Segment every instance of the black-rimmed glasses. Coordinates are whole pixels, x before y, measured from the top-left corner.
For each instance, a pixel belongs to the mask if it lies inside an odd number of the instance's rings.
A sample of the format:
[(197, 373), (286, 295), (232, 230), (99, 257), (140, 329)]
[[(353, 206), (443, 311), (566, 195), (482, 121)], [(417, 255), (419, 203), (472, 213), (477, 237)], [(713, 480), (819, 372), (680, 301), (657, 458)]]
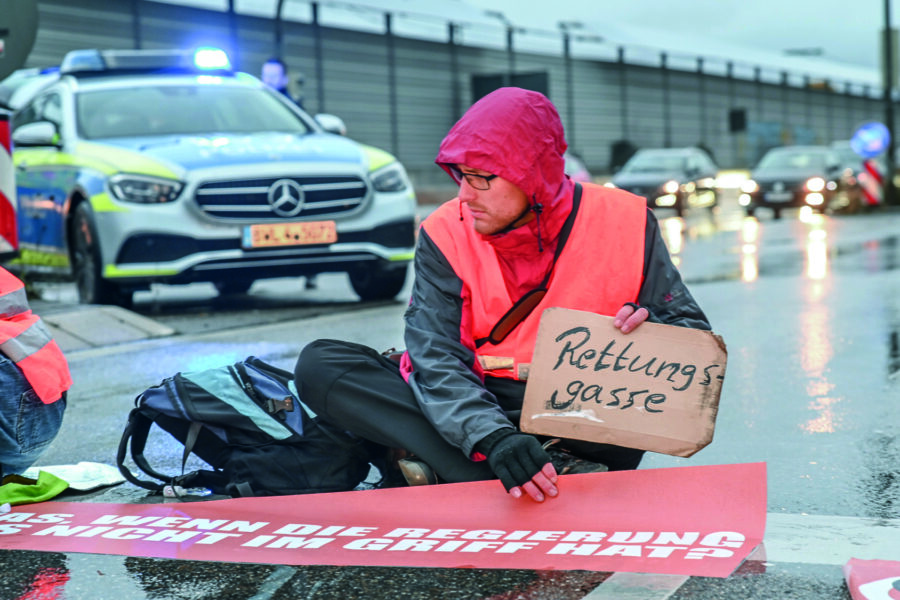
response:
[(484, 175), (462, 172), (456, 165), (450, 165), (449, 168), (451, 174), (457, 183), (460, 185), (463, 179), (473, 188), (477, 190), (484, 191), (490, 189), (490, 181), (499, 176), (495, 175)]

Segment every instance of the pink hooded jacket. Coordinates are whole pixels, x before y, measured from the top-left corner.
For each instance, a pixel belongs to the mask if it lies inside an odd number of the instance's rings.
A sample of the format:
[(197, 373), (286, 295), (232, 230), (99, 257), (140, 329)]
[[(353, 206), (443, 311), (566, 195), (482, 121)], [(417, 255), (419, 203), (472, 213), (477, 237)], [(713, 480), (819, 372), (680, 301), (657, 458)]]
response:
[(506, 233), (486, 236), (486, 240), (494, 246), (501, 260), (506, 284), (512, 297), (518, 297), (538, 284), (549, 269), (559, 232), (570, 211), (574, 184), (564, 172), (564, 153), (567, 147), (560, 118), (553, 104), (542, 93), (509, 87), (496, 90), (477, 101), (451, 129), (442, 142), (435, 162), (450, 174), (448, 165), (462, 165), (487, 171), (513, 183), (531, 199), (537, 218), (522, 226)]

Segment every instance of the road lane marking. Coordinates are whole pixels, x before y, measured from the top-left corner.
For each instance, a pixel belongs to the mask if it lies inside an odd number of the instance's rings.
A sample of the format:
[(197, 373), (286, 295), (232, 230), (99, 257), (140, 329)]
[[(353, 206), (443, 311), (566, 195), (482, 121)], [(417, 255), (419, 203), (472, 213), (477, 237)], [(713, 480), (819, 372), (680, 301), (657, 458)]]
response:
[(769, 513), (767, 517), (767, 528), (764, 543), (768, 562), (844, 565), (850, 558), (891, 560), (900, 561), (900, 519), (882, 519), (836, 516)]
[(690, 577), (679, 575), (628, 573), (615, 573), (604, 581), (592, 591), (582, 598), (585, 600), (666, 600), (684, 584)]

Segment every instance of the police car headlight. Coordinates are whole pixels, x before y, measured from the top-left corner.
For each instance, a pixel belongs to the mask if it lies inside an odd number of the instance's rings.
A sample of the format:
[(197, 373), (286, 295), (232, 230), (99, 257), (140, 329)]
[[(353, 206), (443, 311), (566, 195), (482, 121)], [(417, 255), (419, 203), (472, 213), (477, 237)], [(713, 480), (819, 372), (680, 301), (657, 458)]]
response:
[(147, 204), (172, 202), (177, 198), (183, 186), (182, 182), (161, 178), (127, 174), (129, 175), (116, 175), (110, 178), (109, 184), (112, 192), (116, 199), (127, 202)]
[(409, 183), (405, 170), (400, 163), (395, 162), (372, 173), (370, 176), (373, 186), (377, 192), (397, 192), (405, 190), (410, 184)]

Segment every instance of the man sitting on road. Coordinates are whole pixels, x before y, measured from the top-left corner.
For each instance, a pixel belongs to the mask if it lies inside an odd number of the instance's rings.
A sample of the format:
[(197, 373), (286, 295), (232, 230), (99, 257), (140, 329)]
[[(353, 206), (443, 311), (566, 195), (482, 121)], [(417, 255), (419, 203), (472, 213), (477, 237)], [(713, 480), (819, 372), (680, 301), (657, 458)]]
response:
[(33, 464), (58, 433), (66, 406), (66, 392), (72, 383), (66, 359), (40, 318), (32, 313), (29, 307), (23, 282), (4, 269), (0, 268), (0, 479), (11, 474), (20, 474)]
[[(565, 175), (563, 154), (567, 147), (557, 110), (543, 94), (516, 88), (502, 88), (477, 101), (445, 136), (435, 162), (460, 185), (458, 197), (442, 205), (423, 222), (417, 244), (413, 296), (405, 315), (406, 351), (398, 363), (366, 346), (333, 340), (318, 340), (303, 348), (295, 370), (301, 398), (322, 417), (370, 441), (374, 462), (392, 475), (388, 449), (402, 449), (415, 457), (399, 460), (400, 471), (410, 484), (498, 479), (515, 499), (526, 495), (537, 501), (558, 495), (557, 474), (579, 460), (578, 471), (636, 469), (642, 457), (642, 450), (566, 439), (546, 448), (537, 437), (519, 432), (517, 427), (525, 390), (522, 367), (530, 363), (541, 312), (548, 307), (572, 308), (616, 317), (614, 323), (625, 334), (647, 321), (708, 330), (711, 326), (674, 268), (654, 217), (642, 197), (592, 184), (576, 184)], [(528, 314), (508, 313), (515, 306), (522, 307), (540, 299)], [(529, 293), (548, 281), (544, 294)], [(504, 319), (514, 328), (494, 326)]]

